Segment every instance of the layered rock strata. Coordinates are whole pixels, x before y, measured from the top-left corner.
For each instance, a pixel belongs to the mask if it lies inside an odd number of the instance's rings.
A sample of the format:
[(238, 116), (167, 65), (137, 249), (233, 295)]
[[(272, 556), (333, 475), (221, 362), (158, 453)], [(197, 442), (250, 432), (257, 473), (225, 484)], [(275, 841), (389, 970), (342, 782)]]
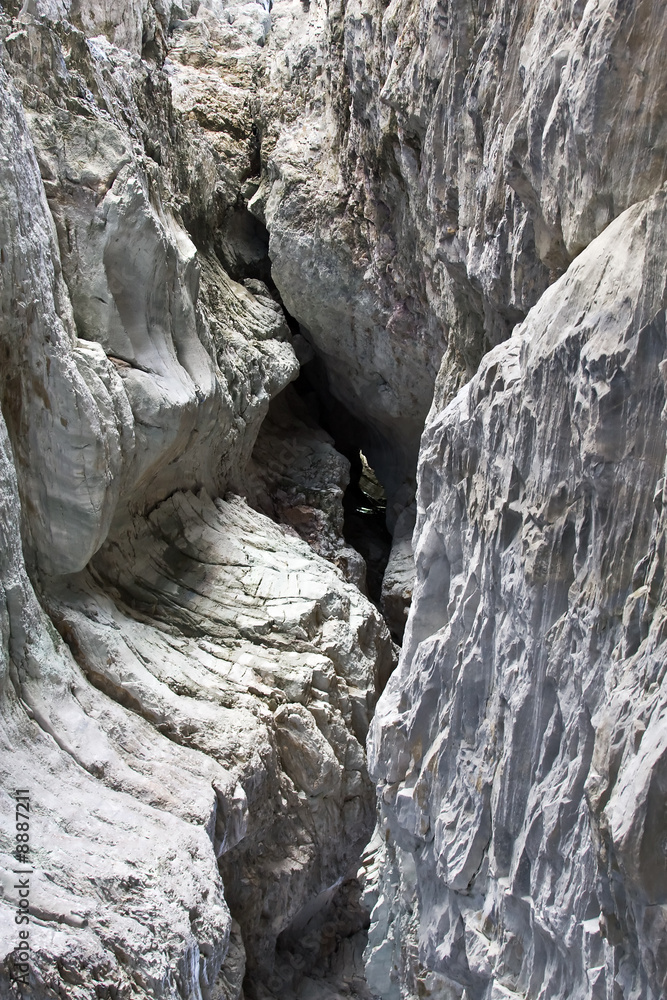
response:
[[(241, 182), (252, 169), (252, 142), (233, 133), (216, 144), (201, 125), (174, 111), (167, 72), (159, 67), (176, 9), (85, 6), (69, 11), (44, 7), (2, 18), (0, 205), (3, 493), (2, 498), (2, 872), (0, 982), (3, 996), (19, 995), (14, 789), (27, 788), (30, 796), (30, 987), (33, 997), (147, 996), (234, 999), (258, 991), (270, 976), (277, 937), (308, 902), (348, 875), (373, 827), (373, 796), (362, 750), (379, 683), (391, 670), (393, 647), (381, 617), (353, 585), (290, 531), (279, 527), (233, 492), (253, 480), (247, 468), (270, 403), (296, 375), (299, 367), (283, 312), (259, 278), (266, 246), (239, 227), (235, 206)], [(314, 431), (310, 443), (313, 466), (335, 465), (344, 480), (346, 462)], [(342, 491), (336, 486), (328, 505), (332, 520)], [(216, 249), (211, 233), (220, 229), (228, 242)]]
[[(494, 1000), (508, 996), (651, 1000), (664, 994), (664, 727), (662, 719), (663, 389), (658, 370), (664, 356), (665, 17), (655, 0), (376, 2), (180, 3), (7, 0), (0, 10), (0, 370), (2, 479), (3, 879), (0, 983), (14, 989), (13, 787), (29, 787), (33, 803), (32, 986), (34, 995), (219, 998), (259, 997), (368, 992), (360, 981), (358, 886), (343, 916), (332, 894), (370, 832), (372, 798), (362, 748), (377, 689), (391, 672), (391, 642), (377, 613), (350, 583), (364, 573), (353, 553), (339, 548), (346, 463), (290, 396), (299, 360), (317, 363), (331, 424), (342, 413), (352, 449), (363, 449), (388, 492), (388, 521), (396, 536), (382, 597), (396, 635), (415, 589), (401, 669), (381, 704), (370, 743), (381, 802), (381, 851), (368, 860), (365, 898), (374, 908), (368, 959), (370, 986), (382, 995)], [(417, 453), (426, 414), (414, 547), (410, 539)], [(327, 953), (326, 932), (347, 943)]]

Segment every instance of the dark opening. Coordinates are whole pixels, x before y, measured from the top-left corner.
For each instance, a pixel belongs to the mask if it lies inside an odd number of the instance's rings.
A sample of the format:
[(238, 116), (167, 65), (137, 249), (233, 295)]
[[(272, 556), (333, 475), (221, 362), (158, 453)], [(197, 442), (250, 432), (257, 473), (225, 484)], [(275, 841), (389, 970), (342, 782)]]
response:
[[(343, 499), (344, 516), (343, 533), (346, 542), (358, 551), (365, 560), (367, 568), (367, 590), (370, 600), (380, 609), (383, 578), (391, 550), (392, 537), (386, 526), (387, 501), (384, 488), (364, 455), (364, 439), (368, 437), (368, 430), (330, 392), (323, 363), (316, 357), (303, 362), (299, 377), (293, 385), (308, 407), (313, 417), (333, 438), (336, 449), (347, 458), (351, 465), (350, 482)], [(306, 343), (300, 332), (299, 339)]]
[(278, 939), (275, 964), (271, 987), (277, 996), (288, 994), (308, 995), (308, 985), (317, 984), (323, 995), (342, 998), (340, 988), (344, 982), (348, 992), (344, 995), (359, 1000), (373, 1000), (363, 973), (363, 952), (366, 945), (370, 917), (361, 900), (362, 888), (356, 877), (351, 877), (323, 892), (304, 909)]
[[(373, 431), (350, 413), (330, 391), (324, 362), (315, 353), (299, 324), (286, 309), (272, 277), (269, 253), (269, 235), (265, 225), (249, 211), (242, 198), (231, 211), (222, 212), (215, 229), (201, 229), (202, 217), (185, 219), (190, 234), (197, 245), (212, 244), (218, 258), (232, 278), (241, 282), (256, 278), (264, 282), (273, 298), (280, 304), (293, 337), (293, 345), (301, 363), (301, 371), (293, 387), (301, 398), (314, 421), (332, 437), (337, 450), (349, 460), (351, 466), (350, 483), (343, 499), (344, 518), (343, 537), (362, 557), (366, 564), (366, 588), (369, 599), (381, 610), (382, 582), (391, 551), (392, 537), (386, 525), (387, 503), (384, 489), (364, 455), (364, 448), (373, 447)], [(257, 186), (253, 180), (246, 183), (251, 191)], [(258, 144), (261, 138), (255, 134)]]
[(230, 276), (239, 283), (248, 278), (260, 279), (271, 289), (275, 288), (271, 276), (271, 266), (268, 254), (269, 235), (264, 224), (249, 212), (245, 206), (240, 206), (227, 216), (224, 227), (220, 227), (214, 238), (214, 247), (216, 254)]
[(380, 608), (383, 578), (390, 554), (392, 538), (386, 526), (386, 512), (387, 504), (385, 492), (361, 450), (352, 464), (350, 484), (344, 495), (344, 524), (343, 533), (346, 541), (360, 553), (366, 562), (368, 597)]

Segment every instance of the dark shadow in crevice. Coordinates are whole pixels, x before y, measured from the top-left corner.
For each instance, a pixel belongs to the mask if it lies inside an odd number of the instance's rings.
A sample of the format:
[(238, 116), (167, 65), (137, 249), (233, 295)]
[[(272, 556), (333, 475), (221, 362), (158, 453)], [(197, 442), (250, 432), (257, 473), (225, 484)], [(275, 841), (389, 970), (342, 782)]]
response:
[(371, 916), (362, 904), (362, 887), (356, 877), (352, 876), (342, 880), (306, 905), (294, 921), (278, 938), (271, 989), (276, 997), (292, 996), (347, 997), (353, 1000), (372, 1000), (372, 995), (365, 980), (363, 958)]
[[(324, 364), (319, 358), (313, 357), (310, 349), (311, 358), (302, 364), (300, 375), (294, 385), (315, 420), (333, 439), (335, 448), (350, 461), (350, 482), (343, 499), (344, 517), (343, 534), (345, 541), (361, 554), (367, 565), (367, 590), (369, 598), (381, 610), (382, 581), (391, 550), (392, 537), (386, 525), (387, 501), (384, 488), (365, 458), (363, 450), (370, 435), (369, 429), (348, 411), (344, 405), (330, 393)], [(299, 331), (298, 336), (307, 348), (307, 342)]]
[(382, 584), (391, 549), (392, 537), (386, 526), (386, 493), (360, 450), (352, 466), (350, 483), (343, 498), (344, 518), (343, 534), (346, 541), (361, 554), (366, 563), (367, 571), (366, 579), (368, 596), (381, 611)]
[[(325, 362), (318, 356), (310, 342), (308, 334), (286, 308), (272, 277), (269, 253), (269, 234), (266, 226), (249, 211), (244, 200), (239, 197), (237, 205), (212, 234), (212, 245), (216, 255), (230, 277), (251, 287), (251, 278), (262, 281), (275, 301), (281, 306), (301, 368), (298, 378), (293, 385), (315, 425), (323, 428), (333, 439), (335, 448), (349, 460), (351, 468), (350, 482), (343, 500), (344, 517), (343, 534), (345, 541), (361, 555), (367, 565), (366, 586), (369, 597), (381, 612), (382, 579), (390, 556), (392, 537), (387, 527), (387, 502), (383, 487), (366, 462), (366, 471), (361, 455), (374, 449), (380, 454), (388, 454), (388, 445), (374, 429), (352, 415), (330, 391)], [(196, 233), (200, 243), (206, 241), (206, 232)], [(194, 220), (189, 220), (189, 232), (194, 237)]]
[(227, 217), (223, 226), (214, 234), (213, 245), (216, 255), (227, 272), (235, 280), (241, 282), (250, 278), (258, 279), (264, 282), (273, 293), (275, 288), (271, 275), (271, 264), (268, 253), (269, 235), (265, 225), (248, 211), (247, 207), (241, 206), (233, 210)]

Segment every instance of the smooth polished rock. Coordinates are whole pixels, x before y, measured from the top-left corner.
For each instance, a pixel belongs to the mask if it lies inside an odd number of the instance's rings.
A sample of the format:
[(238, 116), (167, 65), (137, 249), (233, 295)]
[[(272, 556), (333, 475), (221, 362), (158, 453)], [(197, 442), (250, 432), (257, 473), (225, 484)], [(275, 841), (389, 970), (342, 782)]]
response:
[[(70, 52), (44, 23), (29, 19), (4, 42), (28, 111), (12, 113), (12, 85), (6, 80), (4, 144), (23, 155), (5, 160), (5, 243), (11, 256), (5, 270), (8, 420), (26, 493), (36, 562), (49, 577), (82, 569), (115, 524), (121, 525), (133, 511), (146, 509), (177, 487), (205, 486), (215, 494), (240, 481), (270, 400), (296, 376), (298, 367), (282, 312), (228, 277), (214, 255), (202, 260), (173, 210), (156, 164), (137, 147), (125, 118), (141, 113), (130, 87), (137, 79), (167, 103), (168, 91), (151, 82), (150, 70), (134, 56), (96, 40), (93, 44), (69, 27)], [(94, 79), (100, 100), (79, 108), (71, 99), (82, 71)], [(18, 203), (34, 206), (31, 218), (22, 219)], [(33, 249), (20, 250), (22, 238), (33, 242)], [(30, 336), (18, 335), (27, 322)], [(44, 78), (49, 86), (35, 93)]]
[[(19, 489), (4, 421), (0, 423), (0, 463), (3, 487), (0, 495), (1, 681), (2, 793), (0, 867), (2, 886), (0, 933), (0, 985), (4, 997), (18, 996), (15, 948), (20, 942), (18, 868), (29, 871), (29, 980), (32, 995), (45, 998), (64, 991), (76, 1000), (111, 990), (118, 997), (161, 995), (166, 997), (201, 996), (201, 989), (214, 981), (226, 952), (231, 922), (212, 844), (218, 811), (234, 801), (232, 774), (203, 754), (169, 740), (127, 708), (90, 685), (41, 608), (25, 571), (21, 546)], [(18, 852), (15, 789), (29, 790), (29, 865), (18, 864), (26, 856)]]
[[(123, 10), (110, 7), (104, 35), (87, 38), (78, 22), (50, 9), (0, 17), (3, 42), (0, 75), (0, 179), (2, 403), (10, 438), (3, 437), (3, 576), (0, 621), (3, 638), (3, 906), (0, 992), (12, 989), (16, 893), (12, 878), (14, 835), (10, 790), (28, 786), (34, 798), (31, 989), (37, 999), (63, 992), (77, 1000), (96, 995), (240, 999), (246, 967), (250, 981), (271, 974), (276, 938), (304, 904), (349, 872), (373, 826), (373, 794), (362, 748), (376, 696), (378, 673), (392, 670), (392, 643), (376, 609), (306, 544), (224, 491), (245, 488), (247, 467), (270, 402), (298, 374), (283, 311), (260, 282), (244, 285), (227, 274), (199, 223), (210, 187), (222, 186), (213, 214), (237, 199), (239, 179), (220, 165), (221, 150), (173, 107), (167, 74), (160, 70), (156, 51), (122, 35)], [(308, 768), (299, 766), (303, 749), (310, 752)], [(328, 446), (337, 470), (344, 461)]]

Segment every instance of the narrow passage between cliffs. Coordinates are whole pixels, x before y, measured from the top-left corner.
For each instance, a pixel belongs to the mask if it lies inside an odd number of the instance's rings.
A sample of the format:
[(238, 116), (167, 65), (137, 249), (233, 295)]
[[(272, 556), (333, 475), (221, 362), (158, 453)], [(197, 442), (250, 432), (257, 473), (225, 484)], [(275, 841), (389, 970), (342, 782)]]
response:
[[(364, 428), (329, 391), (325, 366), (313, 351), (297, 323), (286, 312), (286, 320), (302, 364), (299, 378), (272, 401), (253, 454), (256, 487), (254, 504), (288, 531), (307, 541), (313, 550), (338, 566), (348, 580), (357, 585), (383, 615), (383, 578), (392, 549), (392, 536), (387, 526), (387, 493), (363, 452)], [(278, 938), (272, 973), (246, 976), (243, 995), (249, 1000), (375, 1000), (365, 980), (364, 955), (370, 922), (370, 905), (363, 895), (368, 873), (372, 872), (378, 845), (372, 842), (359, 852), (358, 861), (333, 884), (308, 901)], [(400, 641), (401, 635), (390, 628), (395, 641)], [(259, 282), (253, 278), (253, 291), (259, 291)], [(387, 676), (380, 678), (380, 690), (386, 682)], [(271, 293), (278, 302), (277, 292), (271, 287)]]

